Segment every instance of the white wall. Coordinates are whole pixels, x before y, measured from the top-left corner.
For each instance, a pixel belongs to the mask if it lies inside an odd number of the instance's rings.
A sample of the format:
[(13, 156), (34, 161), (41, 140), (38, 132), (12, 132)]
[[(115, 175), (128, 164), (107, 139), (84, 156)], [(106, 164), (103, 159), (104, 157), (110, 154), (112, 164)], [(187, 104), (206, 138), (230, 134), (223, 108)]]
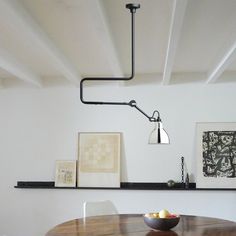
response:
[(158, 146), (147, 144), (148, 137), (153, 125), (141, 114), (129, 107), (118, 106), (91, 106), (80, 104), (78, 88), (10, 89), (0, 90), (0, 236), (42, 236), (55, 225), (68, 220), (82, 216), (82, 203), (87, 200), (111, 199), (117, 207), (120, 213), (141, 213), (159, 210), (163, 208), (183, 214), (192, 214), (219, 217), (236, 221), (236, 191), (179, 191), (89, 190), (53, 190), (31, 189), (15, 189), (16, 182), (20, 180), (29, 181), (54, 181), (54, 170), (55, 160), (64, 159), (76, 159), (78, 146), (78, 132), (98, 131), (123, 132), (122, 171), (122, 181), (137, 182), (164, 182), (170, 179), (181, 181), (180, 164), (180, 157), (184, 155), (189, 171), (194, 181), (195, 163), (195, 122), (236, 121), (236, 84), (216, 85), (181, 85), (161, 86), (153, 85), (126, 87), (107, 87), (87, 88), (86, 93), (86, 98), (128, 101), (135, 98), (139, 106), (150, 115), (154, 109), (159, 109), (165, 127), (171, 137), (171, 145)]

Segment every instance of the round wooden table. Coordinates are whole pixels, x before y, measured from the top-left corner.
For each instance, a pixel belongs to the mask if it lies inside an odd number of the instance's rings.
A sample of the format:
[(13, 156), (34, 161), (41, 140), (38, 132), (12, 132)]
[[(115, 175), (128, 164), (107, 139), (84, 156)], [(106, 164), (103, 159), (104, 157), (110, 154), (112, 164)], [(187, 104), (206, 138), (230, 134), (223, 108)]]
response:
[(77, 219), (66, 222), (59, 225), (50, 230), (45, 236), (107, 236), (111, 235), (122, 236), (130, 235), (131, 236), (236, 236), (236, 222), (233, 222), (214, 218), (195, 216), (182, 215), (179, 224), (170, 231), (155, 231), (150, 228), (145, 224), (143, 220), (143, 216), (139, 214), (122, 214), (120, 215), (100, 216)]

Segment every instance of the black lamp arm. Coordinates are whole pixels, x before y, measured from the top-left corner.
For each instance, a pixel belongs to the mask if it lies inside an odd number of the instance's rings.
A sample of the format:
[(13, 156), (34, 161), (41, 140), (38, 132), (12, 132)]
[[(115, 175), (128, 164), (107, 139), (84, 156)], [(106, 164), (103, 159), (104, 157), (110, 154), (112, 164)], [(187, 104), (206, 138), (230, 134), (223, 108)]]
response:
[(134, 15), (136, 11), (136, 9), (140, 8), (140, 5), (138, 4), (128, 4), (127, 3), (126, 8), (130, 9), (131, 15), (131, 75), (128, 77), (95, 77), (83, 78), (80, 82), (80, 98), (81, 102), (85, 104), (102, 105), (129, 105), (129, 103), (125, 102), (112, 102), (92, 101), (86, 101), (84, 98), (83, 94), (84, 82), (89, 81), (125, 81), (130, 80), (134, 77), (135, 73), (134, 70), (135, 72), (134, 47), (135, 49), (134, 42), (134, 34), (135, 36), (134, 29)]
[[(154, 111), (152, 116), (148, 116), (143, 110), (138, 107), (136, 102), (135, 100), (131, 100), (128, 104), (130, 106), (135, 108), (145, 116), (149, 119), (150, 122), (156, 122), (161, 121), (160, 116), (160, 115), (159, 111), (156, 110)], [(157, 112), (157, 117), (155, 117), (155, 115)]]
[[(127, 3), (126, 8), (130, 9), (131, 15), (131, 75), (128, 77), (105, 77), (107, 78), (101, 77), (93, 77), (83, 78), (80, 82), (80, 98), (81, 102), (85, 104), (98, 105), (128, 105), (135, 108), (145, 116), (149, 119), (150, 122), (153, 122), (160, 121), (160, 115), (158, 111), (156, 110), (154, 111), (152, 116), (148, 116), (145, 112), (138, 107), (136, 101), (134, 100), (129, 101), (131, 102), (121, 102), (93, 101), (89, 101), (85, 100), (83, 94), (84, 82), (89, 81), (125, 81), (130, 80), (134, 77), (135, 73), (135, 69), (134, 50), (135, 46), (134, 45), (134, 15), (136, 11), (141, 6), (138, 4), (128, 4)], [(157, 112), (158, 116), (156, 118), (155, 115)]]

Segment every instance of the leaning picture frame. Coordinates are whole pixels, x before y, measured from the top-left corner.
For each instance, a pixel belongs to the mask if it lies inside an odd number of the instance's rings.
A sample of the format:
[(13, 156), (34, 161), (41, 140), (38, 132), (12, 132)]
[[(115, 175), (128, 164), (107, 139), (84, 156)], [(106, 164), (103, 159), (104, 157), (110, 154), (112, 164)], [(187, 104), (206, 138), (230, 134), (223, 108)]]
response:
[(58, 160), (56, 161), (55, 180), (55, 187), (76, 187), (76, 175), (77, 161), (75, 160)]
[(196, 126), (196, 165), (196, 188), (211, 188), (236, 189), (236, 122), (208, 122), (204, 123), (197, 123)]
[(96, 187), (107, 188), (105, 187), (114, 188), (120, 188), (120, 145), (121, 133), (115, 132), (80, 132), (79, 135), (78, 165), (77, 181), (78, 187)]

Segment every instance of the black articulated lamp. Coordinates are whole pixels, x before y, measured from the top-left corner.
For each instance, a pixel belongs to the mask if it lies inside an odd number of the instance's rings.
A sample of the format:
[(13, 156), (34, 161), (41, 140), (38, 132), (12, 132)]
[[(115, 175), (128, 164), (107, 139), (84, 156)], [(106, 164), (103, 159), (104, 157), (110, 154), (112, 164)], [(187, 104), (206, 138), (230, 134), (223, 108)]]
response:
[(123, 81), (130, 80), (134, 77), (135, 73), (134, 70), (135, 66), (134, 59), (134, 15), (136, 11), (136, 10), (140, 8), (140, 4), (126, 4), (126, 9), (127, 7), (130, 11), (131, 15), (131, 75), (128, 77), (93, 77), (83, 78), (80, 83), (80, 98), (81, 102), (85, 104), (96, 105), (127, 105), (131, 107), (135, 108), (145, 116), (147, 117), (150, 122), (154, 122), (155, 123), (155, 127), (153, 131), (151, 133), (149, 139), (149, 144), (169, 144), (169, 139), (168, 135), (164, 129), (160, 118), (160, 114), (156, 109), (153, 113), (152, 116), (148, 116), (145, 112), (138, 107), (136, 101), (132, 100), (128, 102), (114, 102), (92, 101), (86, 101), (83, 96), (83, 86), (85, 81), (120, 81), (118, 80)]

